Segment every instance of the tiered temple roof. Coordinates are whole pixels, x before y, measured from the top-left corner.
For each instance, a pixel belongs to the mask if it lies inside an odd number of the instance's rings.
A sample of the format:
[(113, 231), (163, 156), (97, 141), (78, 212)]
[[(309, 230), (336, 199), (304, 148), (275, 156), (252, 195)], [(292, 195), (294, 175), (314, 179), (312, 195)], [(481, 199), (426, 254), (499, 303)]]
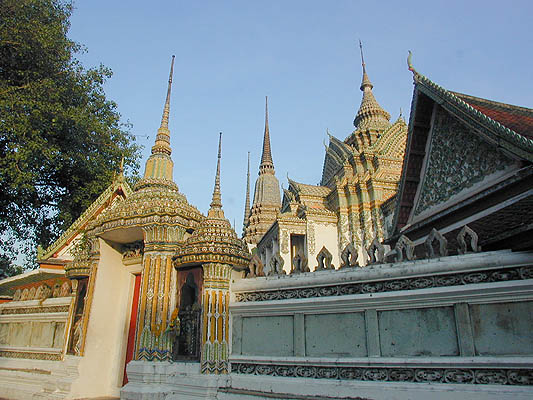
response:
[(225, 217), (222, 207), (220, 185), (221, 136), (220, 132), (216, 176), (211, 205), (206, 219), (202, 221), (192, 235), (188, 238), (183, 246), (179, 248), (174, 258), (176, 267), (187, 265), (212, 262), (230, 265), (243, 268), (249, 264), (250, 256), (247, 247), (243, 241), (238, 238), (230, 223)]

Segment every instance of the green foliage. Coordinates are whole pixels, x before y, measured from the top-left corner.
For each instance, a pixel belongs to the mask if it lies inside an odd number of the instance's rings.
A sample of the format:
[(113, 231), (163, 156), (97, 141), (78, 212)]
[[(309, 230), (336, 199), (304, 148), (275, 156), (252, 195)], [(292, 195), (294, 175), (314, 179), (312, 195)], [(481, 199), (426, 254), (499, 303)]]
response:
[(4, 256), (0, 256), (0, 279), (5, 279), (5, 278), (20, 274), (24, 272), (23, 268), (20, 266), (13, 265), (8, 257)]
[(2, 238), (13, 237), (18, 241), (30, 241), (33, 249), (39, 244), (46, 248), (65, 229), (72, 223), (111, 182), (124, 155), (126, 169), (133, 175), (137, 174), (140, 151), (129, 131), (129, 126), (122, 123), (115, 103), (106, 99), (103, 87), (105, 80), (111, 77), (111, 71), (103, 66), (87, 70), (73, 57), (83, 49), (67, 37), (73, 4), (58, 0), (3, 0), (0, 9), (0, 255), (13, 251)]

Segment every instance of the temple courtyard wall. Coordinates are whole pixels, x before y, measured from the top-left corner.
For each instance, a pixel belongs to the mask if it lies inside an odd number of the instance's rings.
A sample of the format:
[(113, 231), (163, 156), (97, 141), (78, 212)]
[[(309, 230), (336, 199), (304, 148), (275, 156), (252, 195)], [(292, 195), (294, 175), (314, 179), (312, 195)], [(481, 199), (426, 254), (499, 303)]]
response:
[(121, 397), (125, 399), (287, 399), (346, 398), (391, 399), (530, 399), (533, 395), (533, 279), (533, 254), (528, 252), (497, 251), (410, 261), (278, 276), (243, 279), (232, 284), (233, 301), (230, 305), (232, 324), (231, 372), (227, 375), (200, 375), (199, 363), (159, 363), (135, 361), (128, 365), (129, 383), (122, 389)]
[[(132, 302), (134, 273), (140, 271), (140, 265), (123, 266), (122, 254), (100, 238), (100, 256), (92, 278), (95, 282), (94, 292), (87, 297), (92, 299), (91, 304), (86, 304), (89, 310), (85, 315), (87, 326), (86, 342), (76, 336), (73, 316), (75, 304), (75, 292), (63, 297), (14, 301), (0, 304), (0, 398), (17, 399), (45, 399), (119, 397), (124, 375), (124, 364)], [(79, 351), (72, 350), (79, 345)]]

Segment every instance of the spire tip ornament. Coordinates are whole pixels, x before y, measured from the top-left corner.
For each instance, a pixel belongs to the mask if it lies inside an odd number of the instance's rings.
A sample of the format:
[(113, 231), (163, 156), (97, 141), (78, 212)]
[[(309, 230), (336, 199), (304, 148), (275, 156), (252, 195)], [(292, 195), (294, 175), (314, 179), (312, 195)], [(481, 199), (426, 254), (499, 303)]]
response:
[(218, 148), (217, 165), (214, 189), (213, 191), (212, 200), (208, 214), (209, 217), (216, 216), (222, 218), (224, 218), (222, 207), (220, 185), (220, 172), (221, 150), (221, 144), (222, 132), (219, 132), (219, 141)]
[(171, 66), (169, 76), (166, 99), (165, 102), (160, 127), (157, 132), (155, 144), (152, 148), (152, 154), (161, 153), (170, 155), (171, 154), (169, 125), (170, 103), (173, 72), (175, 56), (172, 56)]
[(367, 74), (366, 69), (366, 65), (364, 59), (363, 49), (361, 40), (359, 38), (360, 56), (361, 54), (362, 69), (363, 75), (362, 82), (360, 88), (360, 90), (364, 92), (366, 88), (372, 89), (374, 87), (373, 86)]
[(415, 72), (415, 70), (412, 63), (412, 54), (411, 50), (408, 50), (407, 65), (408, 63), (408, 70), (412, 72)]
[(362, 41), (359, 41), (363, 75), (360, 89), (363, 93), (363, 98), (359, 109), (354, 121), (355, 128), (361, 130), (367, 130), (367, 129), (375, 131), (383, 130), (389, 126), (390, 115), (378, 104), (372, 92), (373, 86), (367, 74), (362, 45)]
[(269, 134), (268, 107), (268, 96), (265, 96), (265, 125), (262, 155), (259, 174), (265, 173), (269, 173), (274, 174), (274, 167), (271, 153), (270, 138)]
[(250, 208), (250, 151), (248, 151), (247, 176), (246, 194), (245, 201), (244, 213), (243, 228), (243, 238), (246, 234), (246, 228), (248, 225), (251, 211)]

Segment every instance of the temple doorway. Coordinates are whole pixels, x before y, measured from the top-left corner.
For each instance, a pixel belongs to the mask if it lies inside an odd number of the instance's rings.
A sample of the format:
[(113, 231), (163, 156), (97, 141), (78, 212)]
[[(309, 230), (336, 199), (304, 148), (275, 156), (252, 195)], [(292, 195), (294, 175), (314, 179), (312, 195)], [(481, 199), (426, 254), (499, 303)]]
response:
[(200, 357), (201, 335), (201, 310), (202, 288), (203, 279), (202, 272), (202, 267), (196, 267), (178, 270), (177, 284), (178, 283), (177, 303), (179, 311), (178, 315), (180, 322), (180, 329), (179, 334), (176, 338), (173, 347), (173, 360), (195, 361), (199, 361)]

